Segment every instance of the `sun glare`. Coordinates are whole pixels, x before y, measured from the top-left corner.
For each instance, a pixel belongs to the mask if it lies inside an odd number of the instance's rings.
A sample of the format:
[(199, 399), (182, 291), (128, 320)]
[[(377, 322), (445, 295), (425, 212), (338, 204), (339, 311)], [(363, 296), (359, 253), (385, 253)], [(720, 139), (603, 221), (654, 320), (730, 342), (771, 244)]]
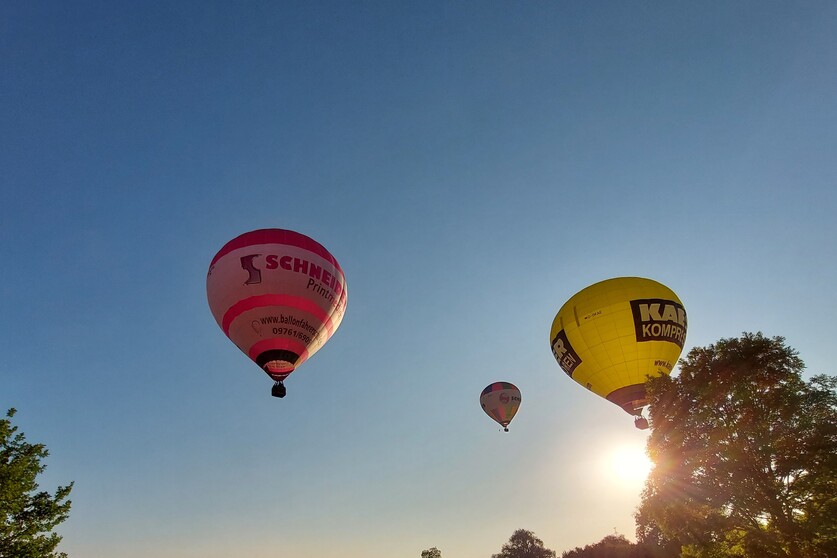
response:
[(633, 483), (645, 481), (653, 465), (646, 455), (643, 447), (639, 446), (626, 446), (615, 447), (608, 457), (608, 473), (616, 480), (625, 483)]

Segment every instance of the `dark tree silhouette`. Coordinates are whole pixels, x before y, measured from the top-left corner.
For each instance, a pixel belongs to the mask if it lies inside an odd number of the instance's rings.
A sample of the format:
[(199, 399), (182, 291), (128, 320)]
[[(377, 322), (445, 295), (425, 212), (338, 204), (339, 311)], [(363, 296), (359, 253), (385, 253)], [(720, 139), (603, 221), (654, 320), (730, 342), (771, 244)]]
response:
[(556, 552), (548, 549), (543, 546), (543, 541), (536, 537), (533, 532), (527, 530), (519, 529), (513, 533), (508, 542), (503, 545), (500, 553), (492, 555), (492, 558), (555, 558)]
[(644, 544), (633, 544), (622, 535), (608, 535), (598, 542), (594, 544), (576, 548), (562, 553), (561, 558), (678, 558), (680, 553), (667, 553), (663, 550)]

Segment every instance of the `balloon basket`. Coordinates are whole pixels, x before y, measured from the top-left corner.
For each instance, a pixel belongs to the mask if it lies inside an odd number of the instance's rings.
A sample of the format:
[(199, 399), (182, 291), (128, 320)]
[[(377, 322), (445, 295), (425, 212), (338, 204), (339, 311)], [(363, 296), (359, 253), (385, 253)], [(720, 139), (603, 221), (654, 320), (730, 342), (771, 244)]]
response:
[(274, 397), (283, 398), (286, 396), (286, 389), (284, 385), (281, 381), (278, 381), (273, 384), (271, 391), (271, 395)]

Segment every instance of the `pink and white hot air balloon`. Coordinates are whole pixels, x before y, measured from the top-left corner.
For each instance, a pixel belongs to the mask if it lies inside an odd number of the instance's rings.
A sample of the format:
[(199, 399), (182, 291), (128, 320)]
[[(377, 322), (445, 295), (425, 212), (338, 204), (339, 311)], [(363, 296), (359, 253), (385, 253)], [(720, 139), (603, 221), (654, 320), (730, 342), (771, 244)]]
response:
[(290, 230), (274, 229), (261, 229), (242, 234), (226, 244), (213, 258), (207, 274), (207, 299), (215, 320), (232, 342), (255, 362), (275, 381), (271, 394), (278, 397), (285, 396), (284, 379), (309, 358), (333, 335), (343, 319), (347, 302), (347, 292), (344, 274), (336, 259), (321, 245), (307, 236)]

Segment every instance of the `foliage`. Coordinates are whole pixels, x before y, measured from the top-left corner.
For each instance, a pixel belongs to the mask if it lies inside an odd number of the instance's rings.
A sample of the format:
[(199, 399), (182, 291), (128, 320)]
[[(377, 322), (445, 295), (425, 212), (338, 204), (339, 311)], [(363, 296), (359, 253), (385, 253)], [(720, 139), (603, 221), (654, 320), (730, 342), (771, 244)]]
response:
[(441, 551), (436, 547), (432, 547), (428, 549), (421, 552), (421, 558), (442, 558)]
[(555, 558), (556, 554), (555, 551), (548, 549), (543, 546), (543, 541), (536, 537), (533, 532), (526, 530), (518, 529), (511, 536), (508, 543), (503, 544), (501, 552), (492, 556), (492, 558)]
[(24, 434), (17, 432), (18, 428), (12, 425), (11, 419), (16, 413), (15, 409), (9, 409), (5, 419), (0, 419), (0, 558), (66, 558), (66, 554), (53, 552), (62, 538), (51, 530), (68, 517), (71, 501), (67, 499), (73, 484), (58, 487), (53, 495), (43, 491), (37, 493), (38, 485), (35, 478), (46, 468), (41, 462), (49, 455), (45, 445), (27, 443)]
[(583, 547), (577, 547), (572, 550), (563, 552), (560, 558), (663, 558), (674, 557), (680, 554), (667, 554), (661, 550), (645, 544), (635, 544), (630, 542), (622, 535), (608, 535), (598, 542), (594, 544)]
[(806, 558), (837, 557), (837, 377), (817, 376), (806, 382), (800, 376), (805, 364), (781, 337), (768, 338), (759, 333), (745, 333), (739, 338), (723, 339), (708, 347), (692, 349), (682, 362), (679, 377), (653, 377), (647, 384), (651, 409), (651, 432), (647, 448), (655, 467), (647, 481), (637, 515), (637, 533), (639, 540), (682, 550), (682, 557), (709, 558), (739, 556)]

